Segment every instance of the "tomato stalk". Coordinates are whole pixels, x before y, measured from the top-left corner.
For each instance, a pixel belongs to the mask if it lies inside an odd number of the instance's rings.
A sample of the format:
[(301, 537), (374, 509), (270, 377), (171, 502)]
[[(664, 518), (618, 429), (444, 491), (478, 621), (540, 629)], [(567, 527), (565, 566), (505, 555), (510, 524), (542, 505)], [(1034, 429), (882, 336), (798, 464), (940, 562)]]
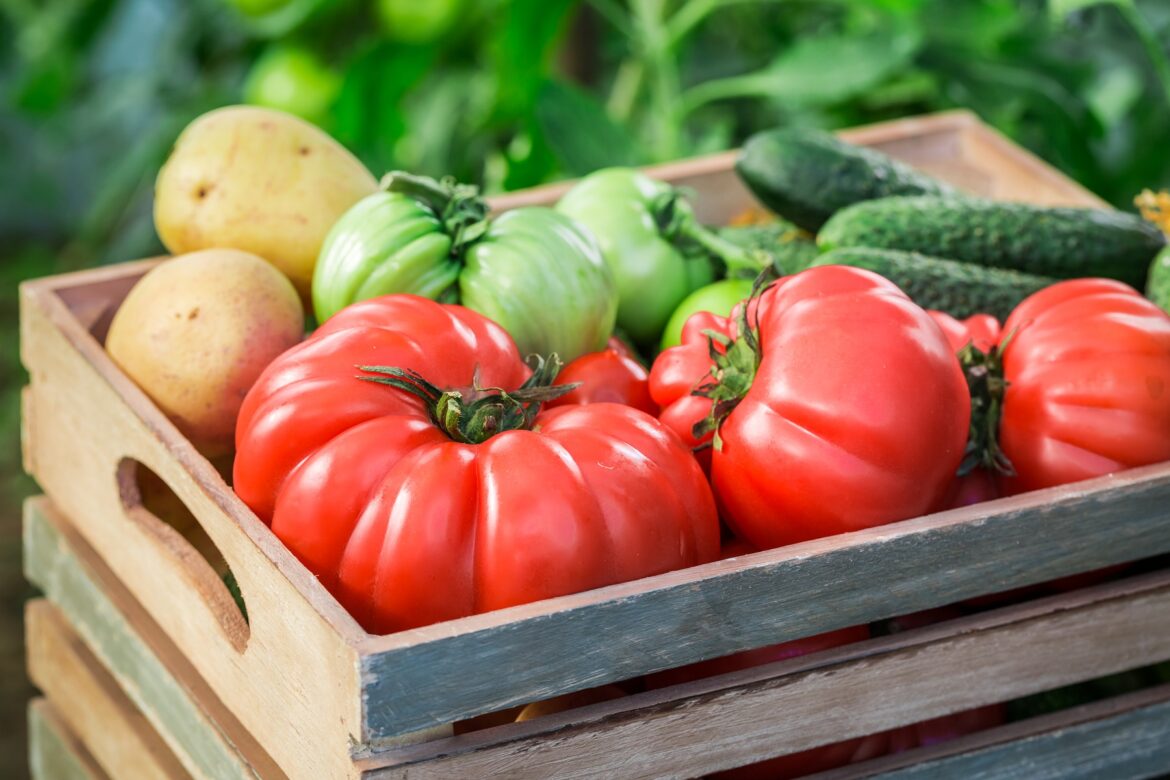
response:
[(729, 276), (749, 274), (753, 277), (771, 265), (771, 257), (763, 252), (742, 247), (721, 237), (701, 224), (695, 216), (692, 208), (680, 190), (672, 188), (654, 201), (650, 206), (650, 211), (662, 235), (681, 251), (698, 251), (707, 257), (710, 262), (723, 264)]
[[(703, 331), (708, 338), (708, 349), (712, 364), (709, 378), (695, 388), (691, 394), (711, 399), (712, 406), (708, 416), (693, 425), (692, 434), (696, 440), (703, 440), (708, 434), (712, 434), (711, 445), (717, 450), (723, 449), (719, 428), (751, 388), (762, 357), (762, 348), (759, 336), (758, 307), (753, 304), (771, 281), (767, 274), (761, 274), (757, 278), (750, 298), (741, 306), (738, 317), (738, 338), (733, 340), (726, 335), (713, 330)], [(755, 315), (755, 323), (749, 322), (749, 310)]]
[(1016, 475), (1013, 464), (1000, 447), (998, 436), (999, 426), (1002, 415), (1003, 398), (1008, 384), (1004, 376), (1002, 353), (1010, 338), (1010, 334), (1000, 345), (991, 347), (985, 352), (975, 347), (973, 341), (966, 344), (957, 354), (966, 378), (971, 398), (971, 411), (969, 435), (963, 458), (958, 471), (959, 476), (963, 476), (980, 467), (990, 472), (1010, 476)]
[(444, 231), (452, 238), (451, 257), (460, 259), (464, 250), (484, 235), (488, 228), (488, 205), (474, 185), (459, 184), (451, 176), (440, 180), (394, 170), (383, 177), (381, 184), (383, 190), (405, 195), (420, 202), (430, 209), (442, 223)]
[(480, 386), (478, 370), (473, 378), (471, 389), (443, 391), (414, 370), (395, 367), (362, 365), (358, 369), (373, 376), (357, 376), (359, 380), (383, 384), (408, 393), (422, 400), (435, 424), (454, 441), (469, 444), (480, 444), (500, 432), (511, 430), (531, 430), (542, 404), (565, 394), (578, 387), (580, 383), (552, 386), (563, 364), (555, 354), (546, 359), (534, 354), (535, 366), (532, 375), (520, 388), (510, 391), (501, 388)]

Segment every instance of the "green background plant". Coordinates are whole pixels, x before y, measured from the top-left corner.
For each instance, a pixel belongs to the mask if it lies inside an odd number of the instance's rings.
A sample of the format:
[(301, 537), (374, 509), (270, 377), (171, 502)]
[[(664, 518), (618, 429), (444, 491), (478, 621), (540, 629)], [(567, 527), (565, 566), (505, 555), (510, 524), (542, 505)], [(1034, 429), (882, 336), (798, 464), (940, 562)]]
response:
[[(1170, 3), (1152, 0), (441, 0), (0, 0), (0, 273), (3, 277), (0, 424), (0, 591), (6, 625), (15, 625), (26, 590), (19, 582), (18, 497), (34, 488), (19, 472), (16, 284), (21, 279), (160, 252), (150, 219), (153, 178), (181, 127), (207, 109), (249, 98), (302, 111), (349, 146), (377, 174), (397, 167), (435, 176), (452, 174), (495, 191), (520, 188), (616, 164), (646, 163), (728, 148), (753, 131), (781, 123), (834, 127), (963, 106), (1113, 203), (1126, 208), (1139, 189), (1170, 186), (1170, 63)], [(25, 688), (19, 674), (8, 673), (1, 718), (15, 725), (0, 732), (7, 777), (20, 765)], [(20, 668), (19, 632), (3, 630), (5, 669)]]

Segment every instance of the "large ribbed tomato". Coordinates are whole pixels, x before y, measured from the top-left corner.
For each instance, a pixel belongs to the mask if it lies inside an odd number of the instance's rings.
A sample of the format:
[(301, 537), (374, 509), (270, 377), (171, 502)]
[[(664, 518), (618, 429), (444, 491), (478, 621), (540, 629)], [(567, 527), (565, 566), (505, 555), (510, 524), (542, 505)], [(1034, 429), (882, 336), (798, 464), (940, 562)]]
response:
[[(498, 325), (468, 309), (407, 295), (391, 295), (351, 305), (334, 316), (310, 338), (273, 362), (246, 397), (238, 420), (234, 486), (239, 495), (370, 632), (384, 633), (624, 581), (714, 559), (718, 551), (718, 526), (709, 486), (683, 443), (653, 417), (628, 407), (605, 403), (537, 411), (546, 388), (536, 387), (513, 342)], [(552, 379), (542, 365), (535, 378)]]
[(1170, 316), (1125, 284), (1107, 279), (1076, 279), (1055, 284), (1028, 297), (1011, 313), (1003, 328), (1002, 365), (1006, 385), (998, 431), (1000, 448), (1012, 464), (1017, 477), (1000, 481), (1008, 492), (1014, 493), (1086, 479), (1132, 467), (1170, 460)]
[[(751, 326), (750, 339), (735, 323), (707, 314), (696, 315), (684, 328), (683, 344), (663, 352), (651, 369), (650, 394), (663, 408), (661, 419), (683, 435), (713, 407), (711, 399), (693, 395), (696, 386), (706, 386), (723, 415), (711, 461), (711, 480), (724, 517), (739, 535), (761, 549), (921, 515), (939, 507), (963, 455), (968, 430), (970, 401), (964, 376), (938, 325), (892, 283), (869, 271), (827, 265), (785, 277), (764, 292), (743, 319)], [(718, 361), (711, 360), (709, 333), (729, 341)]]

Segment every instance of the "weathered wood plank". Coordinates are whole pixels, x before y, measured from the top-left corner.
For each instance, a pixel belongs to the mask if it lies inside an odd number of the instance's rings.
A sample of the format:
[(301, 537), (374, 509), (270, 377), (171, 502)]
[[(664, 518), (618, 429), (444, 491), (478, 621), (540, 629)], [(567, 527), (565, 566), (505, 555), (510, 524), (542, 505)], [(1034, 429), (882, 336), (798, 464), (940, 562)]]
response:
[(31, 780), (109, 780), (109, 776), (98, 765), (86, 747), (59, 717), (46, 699), (39, 698), (29, 702), (28, 713), (29, 741), (28, 760)]
[(27, 577), (36, 584), (64, 615), (193, 776), (214, 780), (257, 777), (280, 778), (284, 774), (231, 713), (217, 700), (183, 656), (125, 591), (124, 587), (91, 555), (84, 555), (85, 544), (54, 511), (44, 497), (26, 500), (24, 527), (24, 563)]
[(51, 702), (55, 702), (61, 718), (88, 747), (99, 765), (111, 776), (140, 778), (144, 780), (183, 780), (191, 777), (141, 713), (125, 695), (111, 675), (93, 655), (51, 604), (41, 598), (27, 603), (25, 611), (29, 677)]
[[(369, 740), (481, 712), (485, 712), (728, 653), (937, 606), (988, 593), (1170, 551), (1170, 466), (1160, 465), (841, 536), (823, 539), (599, 590), (370, 640), (363, 654), (363, 686)], [(443, 695), (421, 696), (416, 692), (437, 689)]]
[(1163, 686), (998, 728), (945, 745), (910, 752), (816, 775), (814, 780), (919, 780), (949, 778), (960, 780), (1134, 780), (1164, 776), (1170, 766), (1170, 686)]
[(1170, 658), (1170, 570), (966, 618), (724, 676), (611, 701), (531, 721), (425, 744), (381, 752), (360, 766), (376, 778), (495, 777), (536, 778), (692, 776), (744, 764), (1044, 690)]

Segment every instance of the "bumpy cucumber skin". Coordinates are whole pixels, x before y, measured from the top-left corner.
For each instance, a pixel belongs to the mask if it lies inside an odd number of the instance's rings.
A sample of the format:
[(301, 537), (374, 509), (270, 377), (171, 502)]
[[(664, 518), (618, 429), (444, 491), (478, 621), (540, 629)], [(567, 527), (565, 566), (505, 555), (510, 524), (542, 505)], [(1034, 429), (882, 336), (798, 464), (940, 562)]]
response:
[(1019, 302), (1034, 292), (1055, 282), (1053, 278), (1034, 275), (1006, 269), (989, 268), (903, 251), (860, 247), (835, 249), (819, 256), (811, 265), (816, 266), (837, 264), (865, 268), (880, 274), (896, 284), (913, 300), (924, 308), (941, 310), (957, 318), (965, 318), (978, 313), (989, 313), (1003, 321)]
[(1166, 247), (1159, 252), (1149, 266), (1147, 282), (1145, 290), (1146, 297), (1156, 304), (1165, 311), (1170, 312), (1170, 247)]
[(1052, 208), (986, 200), (922, 196), (892, 198), (856, 204), (834, 215), (817, 236), (822, 250), (843, 247), (871, 247), (912, 251), (989, 267), (1010, 268), (1030, 273), (1061, 278), (1093, 276), (1117, 279), (1142, 289), (1151, 259), (1167, 242), (1158, 228), (1136, 216), (1108, 209)]
[(828, 132), (801, 128), (783, 128), (754, 134), (745, 142), (736, 162), (736, 172), (764, 205), (804, 229), (815, 232), (837, 211), (860, 201), (902, 195), (952, 195), (957, 193), (950, 186), (877, 151), (844, 143)]
[(820, 251), (811, 235), (787, 221), (780, 220), (774, 222), (721, 228), (718, 232), (721, 237), (747, 249), (763, 251), (772, 257), (773, 267), (783, 275), (789, 275), (805, 268), (817, 257)]

